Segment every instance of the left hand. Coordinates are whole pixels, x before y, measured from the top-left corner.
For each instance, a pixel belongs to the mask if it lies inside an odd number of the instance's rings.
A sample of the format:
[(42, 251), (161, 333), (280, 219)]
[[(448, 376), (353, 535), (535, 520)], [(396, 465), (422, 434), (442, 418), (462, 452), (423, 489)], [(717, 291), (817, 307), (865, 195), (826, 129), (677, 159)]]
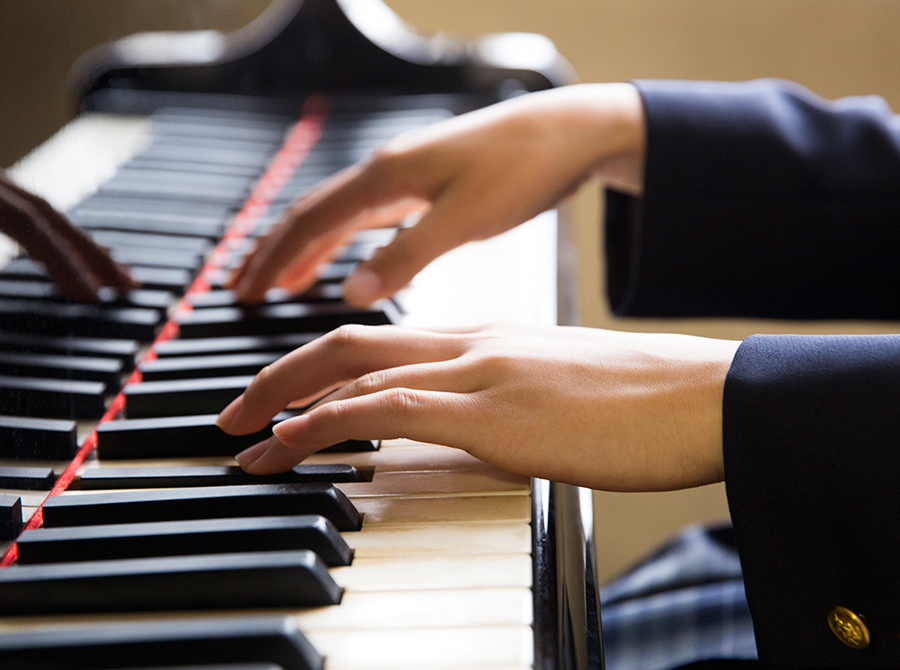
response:
[(124, 270), (111, 259), (105, 250), (100, 247), (85, 233), (77, 228), (63, 215), (41, 198), (15, 184), (0, 170), (0, 232), (8, 235), (20, 243), (29, 256), (44, 264), (50, 276), (55, 280), (61, 291), (78, 300), (87, 301), (96, 300), (98, 287), (109, 286), (121, 292), (134, 287), (135, 283)]
[(668, 490), (716, 482), (723, 478), (721, 420), (723, 383), (738, 343), (677, 335), (635, 334), (579, 328), (546, 328), (496, 327), (466, 332), (419, 331), (395, 327), (345, 326), (295, 351), (260, 372), (243, 395), (221, 413), (218, 425), (231, 434), (245, 434), (262, 429), (275, 414), (294, 401), (309, 402), (337, 386), (344, 385), (300, 416), (278, 423), (273, 437), (242, 452), (237, 458), (247, 472), (262, 474), (286, 470), (318, 450), (347, 439), (385, 439), (403, 437), (460, 448), (493, 466), (512, 472), (606, 490)]

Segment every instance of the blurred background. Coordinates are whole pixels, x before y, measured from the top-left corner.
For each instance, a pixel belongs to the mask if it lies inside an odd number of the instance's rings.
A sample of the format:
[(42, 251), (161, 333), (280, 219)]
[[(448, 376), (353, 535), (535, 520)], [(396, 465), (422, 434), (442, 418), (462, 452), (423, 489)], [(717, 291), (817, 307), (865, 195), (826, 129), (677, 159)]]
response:
[[(889, 0), (573, 0), (385, 0), (396, 13), (421, 33), (475, 36), (495, 32), (536, 32), (548, 36), (574, 67), (580, 81), (614, 81), (638, 78), (741, 80), (762, 77), (794, 79), (826, 97), (875, 93), (885, 97), (894, 109), (900, 109), (900, 2)], [(0, 0), (0, 166), (9, 166), (71, 119), (74, 112), (65, 78), (74, 59), (94, 45), (140, 31), (215, 29), (227, 32), (243, 26), (262, 12), (269, 0)], [(599, 562), (602, 574), (611, 577), (686, 523), (728, 519), (723, 486), (712, 486), (683, 492), (659, 494), (595, 494), (595, 509)], [(602, 203), (598, 187), (584, 187), (570, 202), (579, 257), (580, 306), (584, 325), (631, 330), (659, 330), (738, 338), (753, 332), (878, 331), (885, 327), (874, 324), (808, 324), (749, 321), (644, 321), (610, 319), (604, 297), (599, 220)]]

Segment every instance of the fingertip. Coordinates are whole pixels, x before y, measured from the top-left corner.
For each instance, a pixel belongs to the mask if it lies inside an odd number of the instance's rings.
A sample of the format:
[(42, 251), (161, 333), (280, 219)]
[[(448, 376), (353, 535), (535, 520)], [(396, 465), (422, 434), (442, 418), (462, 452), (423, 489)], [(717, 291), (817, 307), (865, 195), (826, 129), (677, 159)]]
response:
[(227, 433), (233, 434), (233, 430), (243, 406), (243, 401), (244, 397), (243, 393), (225, 407), (216, 419), (216, 425), (222, 430)]
[(345, 301), (352, 305), (367, 306), (381, 297), (384, 289), (384, 282), (380, 276), (370, 269), (364, 268), (358, 268), (343, 282), (343, 292)]

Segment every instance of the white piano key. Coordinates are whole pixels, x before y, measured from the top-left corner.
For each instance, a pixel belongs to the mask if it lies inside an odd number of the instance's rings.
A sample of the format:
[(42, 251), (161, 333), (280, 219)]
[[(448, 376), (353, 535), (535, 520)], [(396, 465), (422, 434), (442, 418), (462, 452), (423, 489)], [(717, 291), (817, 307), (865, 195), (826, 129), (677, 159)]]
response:
[(533, 653), (531, 630), (529, 626), (491, 626), (482, 628), (457, 628), (417, 631), (412, 636), (408, 630), (374, 631), (358, 631), (349, 636), (341, 632), (327, 632), (311, 633), (308, 638), (315, 648), (326, 657), (326, 670), (415, 670), (463, 668), (470, 670), (474, 666), (493, 668), (497, 666), (527, 666), (531, 664)]
[(530, 587), (532, 582), (532, 569), (530, 554), (509, 553), (492, 555), (433, 555), (354, 559), (352, 566), (333, 568), (331, 574), (339, 585), (353, 591), (380, 591), (387, 592), (429, 589), (452, 589), (498, 587)]
[(306, 633), (337, 630), (350, 631), (365, 629), (378, 630), (491, 626), (506, 625), (529, 625), (532, 621), (530, 589), (523, 587), (409, 591), (389, 593), (345, 591), (340, 607), (314, 608), (294, 615), (297, 625)]
[(480, 554), (527, 553), (531, 550), (531, 534), (529, 526), (516, 522), (499, 523), (481, 522), (432, 525), (428, 524), (366, 528), (364, 532), (354, 532), (342, 533), (343, 538), (354, 551), (355, 560), (366, 558), (442, 554)]

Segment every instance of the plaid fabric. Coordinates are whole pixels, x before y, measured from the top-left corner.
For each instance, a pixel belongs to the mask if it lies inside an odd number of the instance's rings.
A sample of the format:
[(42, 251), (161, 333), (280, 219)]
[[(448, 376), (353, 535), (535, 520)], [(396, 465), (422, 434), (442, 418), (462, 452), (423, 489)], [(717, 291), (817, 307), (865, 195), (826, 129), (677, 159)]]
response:
[(704, 528), (694, 526), (689, 528), (647, 559), (601, 590), (603, 643), (607, 670), (667, 670), (695, 661), (713, 658), (756, 659), (756, 649), (752, 623), (746, 599), (739, 560), (730, 527)]

